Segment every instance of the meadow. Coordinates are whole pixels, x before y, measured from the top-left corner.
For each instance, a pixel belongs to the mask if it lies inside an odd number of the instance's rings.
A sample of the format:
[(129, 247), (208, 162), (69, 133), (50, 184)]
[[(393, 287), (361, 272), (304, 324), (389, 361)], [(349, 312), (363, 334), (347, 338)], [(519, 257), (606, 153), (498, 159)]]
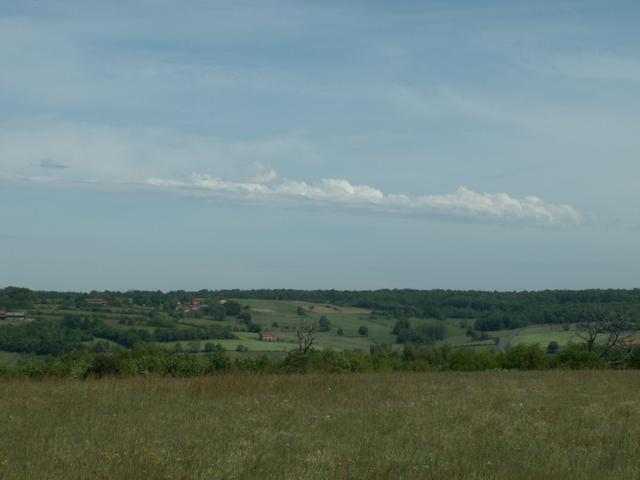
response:
[(491, 371), (474, 373), (414, 373), (272, 375), (238, 374), (189, 378), (135, 377), (93, 380), (0, 378), (0, 477), (4, 479), (204, 479), (269, 478), (286, 479), (531, 479), (640, 478), (640, 371), (556, 371), (534, 372)]

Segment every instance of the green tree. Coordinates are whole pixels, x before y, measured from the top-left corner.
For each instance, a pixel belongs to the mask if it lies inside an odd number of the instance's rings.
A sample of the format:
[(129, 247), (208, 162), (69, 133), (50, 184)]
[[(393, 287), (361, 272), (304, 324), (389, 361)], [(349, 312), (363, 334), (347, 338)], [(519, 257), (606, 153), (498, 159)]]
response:
[(365, 326), (360, 326), (358, 330), (358, 334), (362, 336), (368, 336), (368, 328)]
[(402, 330), (411, 328), (410, 322), (407, 320), (398, 320), (395, 324), (392, 330), (393, 335), (398, 335)]
[(240, 313), (237, 318), (245, 323), (245, 324), (250, 325), (252, 322), (252, 315), (248, 311), (244, 311)]
[(343, 336), (344, 334), (344, 332), (342, 328), (338, 328), (336, 334), (339, 336)]
[(319, 319), (318, 325), (319, 327), (319, 331), (325, 332), (329, 331), (331, 327), (331, 323), (329, 319), (324, 315)]
[(224, 306), (218, 303), (214, 303), (206, 307), (206, 313), (211, 316), (217, 321), (224, 321), (226, 314), (226, 310)]
[(238, 302), (231, 300), (227, 300), (224, 304), (225, 311), (227, 315), (231, 316), (235, 316), (239, 315), (242, 309), (242, 307)]
[(557, 354), (560, 348), (559, 345), (557, 341), (550, 341), (547, 347), (547, 353), (552, 354)]

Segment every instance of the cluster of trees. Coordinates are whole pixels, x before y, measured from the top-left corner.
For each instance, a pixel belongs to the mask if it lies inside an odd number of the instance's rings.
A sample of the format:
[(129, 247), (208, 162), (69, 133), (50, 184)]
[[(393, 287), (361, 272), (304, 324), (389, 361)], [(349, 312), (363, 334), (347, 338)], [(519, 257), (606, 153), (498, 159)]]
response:
[[(175, 291), (163, 293), (159, 291), (99, 292), (81, 293), (39, 292), (12, 287), (0, 290), (0, 308), (28, 308), (35, 303), (70, 305), (86, 305), (87, 299), (98, 296), (107, 300), (110, 305), (120, 305), (145, 306), (172, 312), (178, 302), (189, 302), (196, 298), (205, 298), (210, 314), (219, 319), (224, 319), (224, 315), (237, 316), (243, 309), (239, 303), (229, 300), (220, 305), (222, 299), (237, 298), (291, 300), (362, 307), (396, 318), (463, 318), (476, 319), (475, 328), (480, 331), (511, 329), (533, 324), (550, 323), (555, 324), (578, 323), (584, 320), (585, 312), (602, 308), (620, 314), (633, 321), (640, 319), (640, 289), (620, 290), (552, 290), (533, 292), (499, 292), (436, 290), (414, 290), (410, 289), (361, 291), (265, 289), (261, 290), (202, 290), (197, 292)], [(305, 311), (301, 306), (298, 314), (305, 315)]]
[(398, 343), (408, 344), (411, 343), (419, 345), (431, 345), (439, 340), (443, 340), (446, 336), (446, 328), (442, 323), (426, 324), (422, 324), (412, 328), (411, 324), (409, 320), (399, 320), (394, 326), (392, 332), (396, 336)]
[(139, 344), (156, 342), (187, 340), (222, 339), (237, 338), (227, 325), (214, 325), (203, 327), (182, 327), (173, 326), (165, 328), (145, 329), (116, 329), (105, 324), (102, 320), (79, 315), (67, 315), (61, 320), (38, 320), (26, 323), (0, 325), (0, 350), (23, 353), (31, 353), (43, 355), (59, 355), (70, 352), (88, 350), (84, 343), (96, 339), (105, 339), (116, 343), (126, 348), (131, 348)]
[(510, 370), (579, 369), (613, 368), (622, 369), (640, 369), (640, 348), (636, 347), (624, 352), (620, 350), (610, 350), (604, 354), (597, 348), (590, 350), (584, 345), (569, 345), (556, 355), (548, 355), (537, 345), (518, 345), (503, 353), (492, 350), (479, 351), (467, 348), (453, 348), (447, 345), (439, 347), (408, 345), (401, 352), (384, 345), (373, 347), (369, 353), (353, 352), (320, 351), (310, 348), (305, 351), (297, 350), (280, 359), (261, 357), (231, 359), (219, 345), (207, 344), (206, 355), (192, 355), (141, 345), (133, 349), (104, 353), (76, 352), (56, 357), (41, 357), (28, 359), (12, 369), (0, 369), (0, 374), (6, 375), (99, 377), (105, 375), (130, 375), (153, 374), (173, 376), (189, 376), (213, 374), (221, 372), (247, 371), (268, 373), (307, 372), (334, 372), (338, 373), (392, 371), (474, 371), (499, 369)]

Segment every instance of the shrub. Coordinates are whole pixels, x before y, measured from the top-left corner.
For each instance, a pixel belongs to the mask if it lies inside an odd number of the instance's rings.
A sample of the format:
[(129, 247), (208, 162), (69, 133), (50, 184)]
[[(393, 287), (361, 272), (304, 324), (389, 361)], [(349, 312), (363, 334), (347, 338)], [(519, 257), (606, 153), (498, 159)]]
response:
[(513, 347), (509, 348), (502, 358), (503, 358), (502, 366), (507, 369), (532, 370), (540, 370), (548, 367), (548, 358), (539, 346), (538, 344), (527, 345), (521, 344)]
[(560, 349), (560, 347), (557, 341), (550, 341), (547, 347), (547, 353), (552, 354), (557, 354)]
[(478, 371), (482, 370), (495, 369), (499, 367), (498, 357), (496, 353), (492, 351), (478, 351), (468, 348), (461, 347), (456, 349), (451, 353), (448, 363), (448, 369), (459, 371)]

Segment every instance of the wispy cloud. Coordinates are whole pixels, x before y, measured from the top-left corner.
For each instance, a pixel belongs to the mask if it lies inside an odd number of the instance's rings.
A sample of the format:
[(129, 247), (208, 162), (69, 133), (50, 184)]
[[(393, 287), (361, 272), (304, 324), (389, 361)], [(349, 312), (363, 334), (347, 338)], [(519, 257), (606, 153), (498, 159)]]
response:
[[(288, 158), (289, 164), (313, 157), (313, 144), (301, 137), (285, 136), (246, 141), (227, 141), (217, 138), (183, 135), (164, 129), (131, 130), (100, 126), (56, 125), (51, 126), (31, 125), (19, 127), (5, 123), (5, 129), (0, 135), (0, 182), (33, 182), (100, 189), (145, 188), (222, 198), (239, 202), (266, 203), (286, 203), (292, 206), (301, 205), (392, 215), (543, 225), (574, 225), (581, 222), (581, 216), (573, 206), (548, 203), (535, 196), (515, 198), (505, 193), (480, 193), (464, 187), (447, 194), (408, 195), (404, 193), (387, 193), (373, 186), (356, 184), (341, 178), (326, 178), (313, 181), (295, 180), (279, 177), (271, 166)], [(218, 175), (199, 173), (183, 176), (182, 172), (218, 172)]]
[(187, 194), (228, 200), (240, 203), (283, 205), (294, 208), (298, 206), (314, 206), (354, 212), (366, 212), (383, 215), (402, 215), (418, 218), (439, 218), (462, 221), (492, 222), (519, 225), (574, 226), (581, 224), (584, 218), (573, 206), (546, 202), (535, 196), (515, 198), (505, 193), (480, 193), (463, 186), (450, 193), (412, 196), (400, 193), (386, 193), (372, 186), (353, 184), (346, 179), (332, 178), (311, 182), (281, 178), (272, 170), (257, 163), (253, 168), (255, 175), (247, 181), (236, 181), (204, 174), (194, 173), (185, 178), (167, 178), (151, 177), (140, 181), (81, 180), (50, 176), (34, 176), (0, 172), (0, 182), (13, 183), (34, 183), (110, 190), (150, 188), (162, 192)]
[(184, 180), (156, 178), (148, 178), (144, 183), (151, 187), (164, 190), (186, 192), (239, 201), (262, 202), (284, 201), (292, 203), (361, 210), (386, 214), (404, 214), (416, 216), (441, 217), (463, 220), (494, 221), (510, 223), (530, 223), (552, 225), (575, 225), (581, 223), (581, 216), (573, 206), (547, 203), (535, 196), (514, 198), (505, 193), (479, 193), (465, 187), (460, 187), (454, 192), (446, 194), (413, 196), (387, 193), (367, 185), (355, 185), (344, 179), (324, 179), (310, 183), (302, 181), (277, 178), (274, 171), (269, 171), (269, 175), (258, 180), (243, 182), (231, 181), (203, 174), (193, 174)]

